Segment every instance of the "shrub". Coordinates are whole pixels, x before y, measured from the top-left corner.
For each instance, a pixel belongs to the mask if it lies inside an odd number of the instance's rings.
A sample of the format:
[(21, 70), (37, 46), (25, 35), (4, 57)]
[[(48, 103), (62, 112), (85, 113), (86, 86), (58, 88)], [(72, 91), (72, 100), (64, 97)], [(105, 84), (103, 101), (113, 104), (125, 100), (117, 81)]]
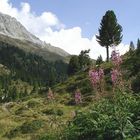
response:
[(126, 93), (116, 93), (116, 94), (113, 99), (102, 99), (95, 104), (95, 105), (90, 107), (84, 112), (78, 111), (76, 115), (72, 121), (69, 124), (68, 128), (65, 130), (64, 135), (64, 140), (66, 137), (70, 140), (95, 140), (121, 140), (125, 138), (128, 138), (133, 139), (134, 137), (138, 137), (140, 131), (138, 127), (138, 115), (140, 111), (139, 107), (140, 103), (133, 95)]
[(83, 80), (80, 84), (79, 87), (83, 87), (81, 88), (80, 89), (82, 93), (83, 94), (87, 95), (88, 94), (92, 94), (93, 90), (93, 88), (90, 82), (90, 80), (86, 79), (87, 80)]
[(30, 122), (26, 122), (24, 123), (20, 126), (20, 130), (22, 134), (31, 133), (32, 133), (38, 130), (44, 126), (44, 121), (40, 120), (34, 120)]
[(52, 109), (46, 109), (42, 111), (45, 115), (56, 115), (61, 116), (65, 113), (60, 109), (54, 109), (50, 108)]
[(60, 109), (58, 109), (56, 113), (58, 116), (61, 116), (65, 113)]
[(132, 81), (131, 86), (132, 86), (132, 90), (136, 93), (139, 93), (140, 91), (140, 73), (139, 73), (136, 78)]
[(30, 100), (30, 102), (29, 100), (27, 104), (29, 108), (37, 107), (39, 104), (39, 102), (35, 100)]
[(49, 134), (45, 134), (41, 136), (40, 136), (39, 140), (61, 140), (61, 138), (53, 133), (54, 134), (51, 133), (47, 133)]
[(28, 134), (36, 132), (38, 130), (44, 126), (44, 121), (40, 120), (34, 120), (32, 121), (23, 123), (22, 125), (10, 130), (10, 131), (5, 134), (4, 136), (9, 138), (9, 139), (19, 136), (17, 135), (21, 135), (21, 133), (24, 134)]
[(5, 136), (9, 138), (10, 139), (17, 136), (19, 133), (19, 127), (18, 127), (16, 128), (15, 128), (6, 133)]
[(29, 110), (25, 107), (23, 106), (19, 108), (15, 111), (15, 115), (19, 115), (23, 113), (24, 111)]

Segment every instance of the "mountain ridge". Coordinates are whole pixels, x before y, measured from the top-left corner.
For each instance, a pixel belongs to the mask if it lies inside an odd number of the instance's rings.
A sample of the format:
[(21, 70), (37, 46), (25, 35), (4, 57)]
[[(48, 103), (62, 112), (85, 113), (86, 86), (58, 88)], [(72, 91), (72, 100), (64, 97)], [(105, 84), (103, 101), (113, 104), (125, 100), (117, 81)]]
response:
[[(31, 45), (42, 50), (42, 53), (44, 50), (44, 54), (47, 50), (49, 54), (50, 53), (54, 53), (54, 55), (55, 57), (55, 54), (61, 56), (61, 57), (65, 57), (69, 56), (69, 53), (68, 53), (62, 49), (57, 47), (55, 47), (42, 41), (34, 35), (29, 32), (20, 22), (16, 20), (16, 18), (10, 16), (2, 13), (0, 11), (0, 39), (1, 41), (4, 37), (6, 37), (11, 40), (13, 39), (14, 40), (25, 43), (26, 45), (33, 44)], [(3, 39), (6, 41), (8, 40)], [(16, 44), (15, 42), (14, 45)], [(2, 39), (1, 38), (2, 36)]]

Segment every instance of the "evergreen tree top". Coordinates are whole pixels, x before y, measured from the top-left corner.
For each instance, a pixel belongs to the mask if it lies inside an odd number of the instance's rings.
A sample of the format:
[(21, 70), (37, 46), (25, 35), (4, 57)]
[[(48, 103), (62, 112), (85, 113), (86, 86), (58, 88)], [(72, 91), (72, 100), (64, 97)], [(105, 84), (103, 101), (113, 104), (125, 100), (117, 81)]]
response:
[(99, 35), (96, 36), (97, 40), (101, 46), (107, 46), (116, 45), (120, 44), (120, 43), (122, 40), (122, 36), (121, 31), (122, 33), (122, 27), (117, 23), (117, 19), (115, 14), (114, 11), (110, 10), (108, 10), (103, 17), (101, 21), (99, 31)]
[(137, 44), (137, 49), (140, 49), (140, 39), (138, 37)]

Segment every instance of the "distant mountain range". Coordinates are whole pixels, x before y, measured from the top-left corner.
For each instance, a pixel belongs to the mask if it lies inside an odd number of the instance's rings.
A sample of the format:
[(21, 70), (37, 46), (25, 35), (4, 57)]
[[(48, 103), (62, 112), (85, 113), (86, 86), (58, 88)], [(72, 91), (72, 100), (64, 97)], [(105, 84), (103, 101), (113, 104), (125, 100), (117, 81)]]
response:
[(0, 41), (4, 42), (24, 50), (25, 51), (33, 53), (43, 57), (45, 59), (51, 61), (61, 60), (65, 61), (69, 58), (70, 54), (63, 50), (57, 47), (55, 47), (50, 44), (48, 44), (42, 41), (38, 38), (32, 34), (28, 31), (27, 30), (23, 25), (14, 18), (8, 15), (1, 13), (0, 14)]

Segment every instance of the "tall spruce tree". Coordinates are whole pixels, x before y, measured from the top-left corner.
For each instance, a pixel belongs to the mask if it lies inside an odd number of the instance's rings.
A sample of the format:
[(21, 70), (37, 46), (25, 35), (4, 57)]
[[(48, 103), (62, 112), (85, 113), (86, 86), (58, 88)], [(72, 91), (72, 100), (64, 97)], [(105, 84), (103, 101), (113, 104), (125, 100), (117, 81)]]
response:
[(137, 49), (140, 49), (140, 39), (138, 39), (137, 42)]
[(121, 24), (120, 26), (117, 22), (117, 19), (115, 14), (114, 11), (110, 10), (109, 9), (103, 17), (101, 21), (99, 31), (99, 35), (96, 35), (96, 38), (98, 42), (101, 46), (106, 47), (107, 55), (107, 63), (109, 60), (109, 47), (113, 45), (115, 45), (115, 46), (119, 44), (120, 44), (121, 40), (122, 42), (122, 37), (123, 37), (121, 33), (122, 31), (122, 29)]
[(71, 75), (79, 71), (80, 69), (79, 59), (78, 56), (74, 55), (73, 55), (70, 60), (68, 67), (68, 74)]
[(90, 66), (91, 62), (91, 60), (89, 56), (90, 49), (88, 50), (82, 50), (79, 55), (79, 57), (78, 55), (80, 68), (81, 69), (83, 70), (89, 67), (87, 66)]
[(133, 41), (132, 42), (131, 40), (130, 44), (129, 48), (130, 46), (130, 51), (134, 51), (135, 49), (135, 47)]
[(99, 56), (98, 57), (96, 61), (96, 65), (99, 65), (103, 63), (103, 60), (101, 55)]

